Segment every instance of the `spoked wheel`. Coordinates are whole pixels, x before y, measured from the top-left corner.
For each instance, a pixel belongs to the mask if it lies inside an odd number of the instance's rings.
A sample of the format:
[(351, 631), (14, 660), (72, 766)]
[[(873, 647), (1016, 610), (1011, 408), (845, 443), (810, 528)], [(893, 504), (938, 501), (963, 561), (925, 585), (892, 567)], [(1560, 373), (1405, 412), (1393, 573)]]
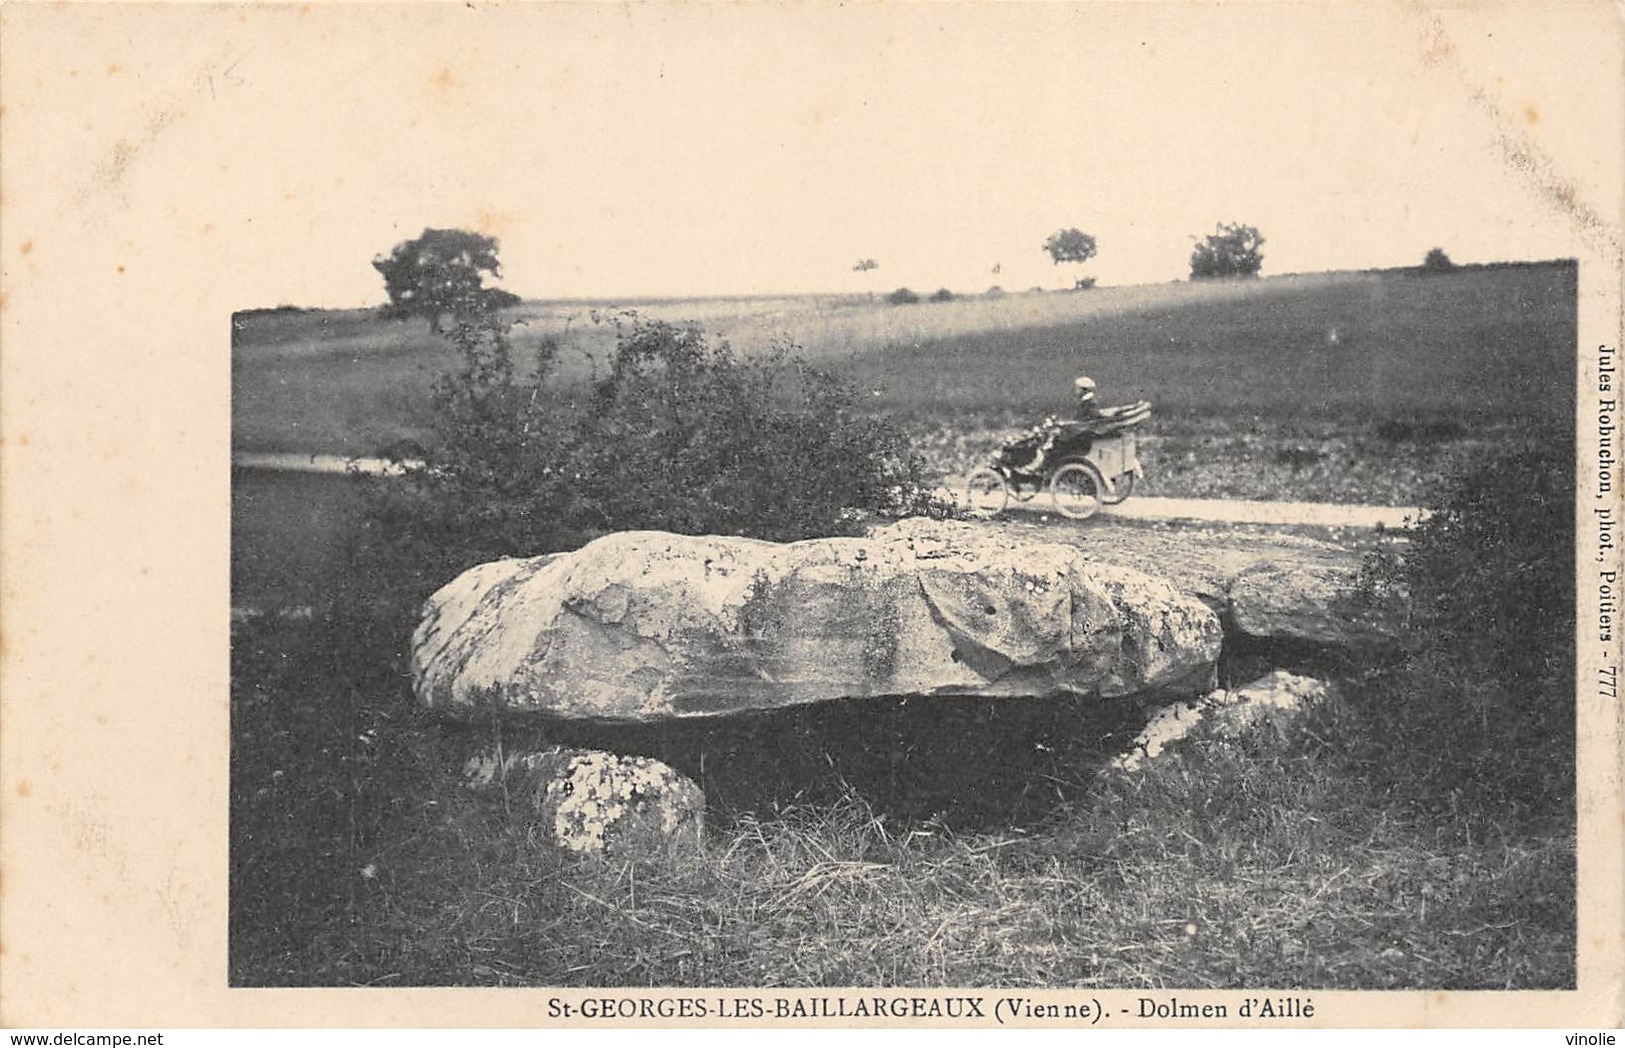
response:
[(1132, 495), (1136, 480), (1136, 475), (1132, 472), (1128, 472), (1117, 478), (1113, 486), (1112, 494), (1102, 499), (1106, 505), (1118, 505)]
[(1009, 493), (1003, 476), (995, 470), (984, 467), (973, 472), (967, 480), (966, 491), (966, 499), (969, 509), (974, 513), (991, 516), (1002, 512), (1007, 503)]
[(1061, 466), (1052, 477), (1049, 485), (1051, 496), (1057, 511), (1067, 518), (1077, 520), (1087, 519), (1097, 513), (1103, 504), (1107, 488), (1103, 475), (1091, 462), (1073, 462)]

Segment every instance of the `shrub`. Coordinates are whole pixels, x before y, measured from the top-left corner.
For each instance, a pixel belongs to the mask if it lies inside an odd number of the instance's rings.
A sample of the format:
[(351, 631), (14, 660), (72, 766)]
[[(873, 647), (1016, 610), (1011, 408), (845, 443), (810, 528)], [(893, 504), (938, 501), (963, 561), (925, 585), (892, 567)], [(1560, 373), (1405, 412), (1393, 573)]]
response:
[(1401, 660), (1375, 669), (1367, 685), (1365, 711), (1371, 718), (1372, 759), (1407, 793), (1459, 813), (1467, 808), (1500, 825), (1522, 819), (1573, 824), (1575, 690), (1572, 459), (1560, 441), (1509, 448), (1489, 456), (1449, 483), (1405, 549), (1380, 551), (1366, 562), (1362, 591), (1365, 600), (1405, 619), (1409, 643)]
[(588, 412), (575, 426), (574, 458), (583, 477), (584, 524), (596, 531), (649, 527), (693, 533), (727, 533), (780, 541), (854, 532), (854, 512), (890, 513), (919, 507), (921, 463), (900, 430), (887, 422), (855, 413), (853, 390), (831, 373), (796, 362), (793, 347), (781, 346), (752, 359), (735, 358), (726, 344), (710, 346), (697, 331), (659, 324), (637, 328), (621, 341), (610, 376), (594, 385)]
[(1237, 277), (1256, 277), (1262, 266), (1261, 248), (1265, 241), (1256, 228), (1235, 223), (1225, 224), (1220, 223), (1213, 234), (1199, 241), (1190, 259), (1190, 275), (1192, 280)]
[(887, 301), (894, 305), (900, 305), (913, 304), (919, 302), (919, 296), (909, 288), (903, 287), (896, 290), (887, 296)]
[(532, 377), (521, 377), (514, 366), (506, 327), (489, 317), (459, 325), (451, 334), (463, 366), (435, 387), (432, 440), (422, 456), (428, 468), (374, 484), (363, 557), (382, 558), (376, 572), (397, 578), (421, 596), (465, 566), (503, 556), (525, 556), (574, 548), (598, 535), (617, 530), (656, 529), (692, 534), (736, 534), (777, 541), (854, 532), (867, 514), (931, 511), (920, 459), (894, 424), (855, 412), (853, 391), (829, 373), (804, 365), (786, 345), (743, 359), (691, 328), (635, 321), (622, 327), (609, 367), (583, 388), (567, 388), (553, 377), (553, 347), (544, 344)]
[(1004, 296), (1006, 293), (1002, 287), (998, 285), (991, 285), (985, 293), (986, 297), (994, 298)]
[(1447, 273), (1456, 269), (1457, 267), (1442, 249), (1435, 247), (1428, 252), (1421, 267), (1421, 271), (1428, 274)]
[(1087, 277), (1083, 278), (1079, 278), (1075, 280), (1073, 290), (1090, 290), (1096, 286), (1097, 278), (1093, 277)]
[(930, 301), (935, 302), (944, 302), (951, 301), (956, 297), (948, 288), (940, 288), (930, 296)]

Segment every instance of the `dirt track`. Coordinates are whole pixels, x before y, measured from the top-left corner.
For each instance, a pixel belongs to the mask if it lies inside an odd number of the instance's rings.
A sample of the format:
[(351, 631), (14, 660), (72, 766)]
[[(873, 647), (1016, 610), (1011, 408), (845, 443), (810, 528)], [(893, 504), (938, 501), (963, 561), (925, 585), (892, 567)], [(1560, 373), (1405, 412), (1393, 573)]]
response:
[[(1134, 496), (1116, 506), (1103, 508), (1102, 518), (1143, 521), (1186, 521), (1201, 523), (1279, 526), (1304, 526), (1398, 530), (1413, 524), (1425, 515), (1420, 507), (1393, 507), (1327, 503), (1148, 497)], [(1004, 514), (1015, 519), (1048, 517), (1052, 520), (1059, 519), (1044, 496), (1026, 504), (1011, 503)]]

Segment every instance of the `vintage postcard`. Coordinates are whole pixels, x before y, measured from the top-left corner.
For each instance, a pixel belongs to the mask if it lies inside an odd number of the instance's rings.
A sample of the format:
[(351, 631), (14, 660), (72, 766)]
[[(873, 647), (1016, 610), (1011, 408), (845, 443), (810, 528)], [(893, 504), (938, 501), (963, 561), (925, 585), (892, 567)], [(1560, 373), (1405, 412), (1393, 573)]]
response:
[(1625, 1020), (1625, 851), (1622, 847), (1620, 378), (1625, 27), (1615, 3), (1522, 4), (133, 4), (0, 6), (0, 548), (5, 633), (0, 672), (0, 1020), (10, 1027), (757, 1027), (1072, 1028), (1617, 1027)]

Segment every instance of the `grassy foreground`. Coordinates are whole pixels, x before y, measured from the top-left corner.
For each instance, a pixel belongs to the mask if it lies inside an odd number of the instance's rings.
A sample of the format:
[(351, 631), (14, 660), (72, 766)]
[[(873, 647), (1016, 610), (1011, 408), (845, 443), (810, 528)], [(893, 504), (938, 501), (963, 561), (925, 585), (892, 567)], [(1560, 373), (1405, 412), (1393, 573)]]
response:
[[(1392, 751), (1372, 751), (1359, 700), (1324, 707), (1298, 728), (1237, 743), (1194, 743), (1137, 773), (1078, 769), (1076, 781), (1042, 783), (1061, 797), (1047, 817), (1022, 825), (956, 830), (948, 819), (902, 819), (852, 792), (747, 814), (714, 814), (703, 853), (621, 862), (576, 858), (537, 845), (524, 816), (459, 790), (452, 775), (459, 744), (412, 711), (399, 681), (357, 680), (337, 666), (268, 667), (289, 631), (326, 629), (325, 624), (264, 624), (240, 643), (239, 668), (256, 680), (237, 695), (233, 787), (237, 847), (232, 879), (231, 980), (234, 985), (483, 985), (1046, 986), (1360, 988), (1529, 988), (1573, 985), (1574, 851), (1565, 827), (1531, 828), (1409, 795)], [(1032, 758), (1031, 739), (1010, 735), (1003, 757), (1013, 774)]]

